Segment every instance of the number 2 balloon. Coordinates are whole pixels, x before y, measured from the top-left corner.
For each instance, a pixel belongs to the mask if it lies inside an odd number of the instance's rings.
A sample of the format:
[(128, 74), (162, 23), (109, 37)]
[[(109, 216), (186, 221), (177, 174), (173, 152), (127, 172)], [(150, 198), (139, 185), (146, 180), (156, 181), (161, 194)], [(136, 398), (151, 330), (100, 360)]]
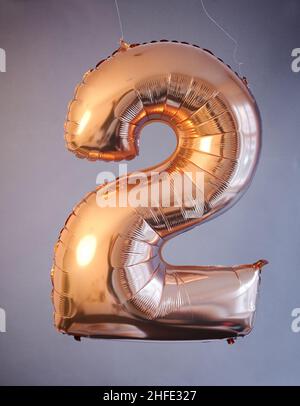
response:
[[(186, 173), (194, 175), (198, 171), (204, 175), (203, 200), (177, 206), (165, 207), (157, 194), (158, 203), (136, 207), (119, 203), (125, 190), (121, 186), (122, 177), (113, 182), (103, 184), (87, 195), (73, 210), (60, 234), (55, 250), (52, 276), (55, 327), (60, 331), (76, 337), (118, 338), (152, 340), (201, 340), (226, 338), (231, 342), (237, 337), (248, 334), (253, 326), (261, 269), (268, 261), (260, 260), (255, 263), (230, 267), (216, 266), (177, 266), (166, 263), (161, 256), (162, 247), (171, 238), (217, 216), (235, 203), (249, 185), (258, 161), (261, 139), (260, 117), (255, 101), (247, 87), (247, 83), (210, 52), (190, 44), (164, 40), (157, 42), (130, 45), (122, 41), (119, 49), (84, 75), (69, 106), (65, 127), (65, 138), (68, 149), (81, 158), (92, 160), (116, 161), (133, 158), (138, 155), (139, 135), (144, 126), (154, 121), (166, 123), (173, 129), (177, 139), (176, 149), (166, 161), (142, 171), (146, 179), (145, 189), (153, 181), (150, 172), (168, 173), (171, 179)], [(118, 197), (116, 206), (100, 206), (97, 200), (98, 193)], [(163, 180), (156, 180), (162, 188), (167, 188)], [(172, 189), (171, 196), (174, 201), (176, 190)]]

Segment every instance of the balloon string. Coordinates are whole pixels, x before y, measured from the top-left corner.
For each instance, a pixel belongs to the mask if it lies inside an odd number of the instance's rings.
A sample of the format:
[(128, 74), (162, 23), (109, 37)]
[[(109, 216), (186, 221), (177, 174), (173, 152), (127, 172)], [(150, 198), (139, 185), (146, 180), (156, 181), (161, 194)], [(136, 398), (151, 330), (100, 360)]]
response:
[(239, 45), (237, 40), (220, 25), (208, 12), (204, 4), (204, 2), (205, 1), (201, 0), (202, 7), (204, 11), (204, 12), (209, 19), (210, 20), (228, 37), (235, 45), (233, 53), (233, 58), (234, 62), (238, 67), (239, 75), (242, 76), (241, 71), (241, 65), (244, 63), (237, 59), (237, 54)]
[(121, 34), (121, 40), (124, 40), (124, 36), (123, 27), (122, 23), (121, 18), (120, 12), (118, 4), (118, 0), (115, 0), (115, 5), (118, 17), (120, 30)]

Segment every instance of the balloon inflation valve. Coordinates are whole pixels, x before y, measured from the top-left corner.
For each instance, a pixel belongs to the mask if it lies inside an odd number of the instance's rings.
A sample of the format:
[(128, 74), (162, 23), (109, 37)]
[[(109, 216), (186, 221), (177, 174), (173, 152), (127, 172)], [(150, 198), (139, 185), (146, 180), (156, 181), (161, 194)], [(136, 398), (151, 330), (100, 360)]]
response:
[(253, 268), (256, 270), (260, 270), (261, 269), (270, 262), (266, 261), (268, 260), (262, 259), (258, 261), (253, 264)]
[(235, 344), (235, 339), (233, 338), (228, 338), (227, 341), (228, 344), (231, 345)]

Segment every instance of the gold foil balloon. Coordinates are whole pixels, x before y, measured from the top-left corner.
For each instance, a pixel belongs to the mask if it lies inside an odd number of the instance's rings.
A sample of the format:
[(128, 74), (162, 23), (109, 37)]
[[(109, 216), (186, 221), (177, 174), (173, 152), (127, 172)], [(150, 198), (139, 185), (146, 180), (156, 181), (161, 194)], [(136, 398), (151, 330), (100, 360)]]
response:
[[(245, 81), (241, 79), (227, 66), (208, 51), (186, 43), (161, 41), (152, 43), (128, 45), (124, 41), (113, 55), (85, 74), (70, 104), (65, 125), (65, 137), (68, 149), (81, 158), (112, 161), (134, 158), (138, 154), (139, 134), (145, 125), (154, 121), (164, 122), (172, 128), (177, 138), (177, 148), (166, 161), (142, 172), (146, 180), (143, 185), (143, 191), (154, 185), (164, 189), (168, 186), (164, 179), (152, 179), (151, 172), (166, 173), (174, 180), (188, 172), (192, 177), (198, 172), (203, 174), (203, 200), (189, 198), (187, 204), (164, 206), (158, 192), (154, 197), (158, 203), (136, 207), (123, 199), (124, 189), (121, 184), (129, 179), (130, 175), (100, 186), (84, 198), (74, 209), (61, 232), (55, 250), (55, 258), (52, 272), (55, 324), (58, 330), (76, 336), (162, 340), (192, 340), (226, 338), (231, 339), (248, 334), (252, 329), (261, 269), (266, 261), (232, 267), (214, 266), (177, 266), (166, 263), (161, 256), (162, 245), (169, 239), (221, 213), (235, 202), (247, 188), (253, 176), (260, 152), (261, 134), (259, 111)], [(101, 206), (98, 201), (100, 197), (117, 202), (115, 207)], [(176, 189), (171, 187), (171, 201), (175, 201)], [(135, 186), (134, 178), (128, 188), (132, 191)]]

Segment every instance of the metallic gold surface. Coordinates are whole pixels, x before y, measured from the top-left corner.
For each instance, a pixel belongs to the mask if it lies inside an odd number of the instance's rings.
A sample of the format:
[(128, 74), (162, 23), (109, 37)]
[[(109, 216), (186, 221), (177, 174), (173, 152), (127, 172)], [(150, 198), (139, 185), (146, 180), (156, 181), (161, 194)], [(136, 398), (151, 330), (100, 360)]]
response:
[(204, 202), (196, 202), (191, 206), (164, 208), (159, 198), (159, 207), (98, 207), (97, 194), (115, 195), (117, 203), (122, 191), (119, 179), (111, 190), (110, 185), (103, 185), (87, 195), (74, 209), (61, 232), (55, 250), (55, 258), (52, 272), (55, 324), (58, 330), (76, 336), (163, 340), (185, 340), (227, 338), (246, 335), (252, 330), (261, 268), (267, 261), (231, 267), (211, 266), (173, 266), (162, 260), (161, 251), (164, 244), (169, 239), (221, 213), (235, 203), (248, 186), (254, 173), (260, 150), (260, 119), (256, 104), (245, 83), (227, 66), (209, 52), (188, 44), (163, 41), (140, 45), (129, 45), (123, 42), (118, 50), (110, 57), (85, 74), (69, 106), (65, 129), (67, 147), (79, 157), (94, 160), (115, 160), (132, 159), (138, 154), (139, 134), (144, 126), (154, 121), (164, 122), (172, 128), (177, 138), (177, 147), (171, 156), (161, 164), (143, 171), (147, 177), (149, 187), (151, 171), (166, 172), (172, 177), (189, 172), (203, 171), (204, 175)]

